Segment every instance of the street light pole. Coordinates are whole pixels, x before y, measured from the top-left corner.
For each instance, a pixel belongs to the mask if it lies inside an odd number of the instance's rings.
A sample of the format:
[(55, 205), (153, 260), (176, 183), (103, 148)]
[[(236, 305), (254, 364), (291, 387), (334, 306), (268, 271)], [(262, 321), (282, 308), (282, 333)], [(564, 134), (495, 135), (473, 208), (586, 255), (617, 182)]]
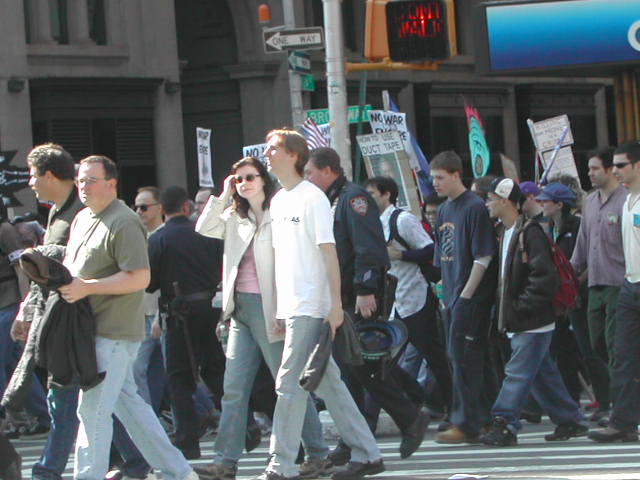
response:
[(329, 115), (331, 120), (331, 127), (332, 147), (338, 152), (345, 175), (348, 179), (352, 179), (351, 146), (347, 113), (347, 97), (342, 19), (341, 0), (323, 0), (324, 25), (325, 29), (327, 81), (327, 91)]
[[(290, 70), (288, 71), (290, 94), (292, 116), (292, 127), (296, 128), (304, 122), (304, 113), (302, 95), (302, 91), (301, 76)], [(295, 21), (294, 0), (282, 0), (283, 4), (284, 20), (285, 28), (290, 29), (296, 28)]]

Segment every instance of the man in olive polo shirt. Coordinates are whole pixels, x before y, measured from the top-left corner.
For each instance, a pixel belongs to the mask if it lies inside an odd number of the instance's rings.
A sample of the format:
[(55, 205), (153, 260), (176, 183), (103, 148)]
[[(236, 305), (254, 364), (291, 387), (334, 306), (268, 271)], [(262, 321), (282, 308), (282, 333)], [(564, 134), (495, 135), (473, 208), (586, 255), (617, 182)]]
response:
[(77, 180), (79, 197), (87, 207), (78, 214), (73, 222), (64, 263), (74, 277), (72, 282), (58, 289), (64, 299), (70, 304), (88, 296), (97, 326), (96, 352), (99, 371), (106, 373), (104, 380), (94, 388), (81, 392), (78, 410), (80, 425), (76, 446), (74, 479), (102, 480), (107, 472), (112, 431), (111, 415), (115, 414), (126, 427), (135, 444), (149, 463), (163, 472), (163, 478), (170, 480), (196, 480), (197, 476), (179, 451), (172, 445), (150, 406), (138, 394), (131, 367), (144, 334), (143, 292), (150, 278), (146, 241), (146, 231), (136, 214), (117, 198), (117, 167), (113, 161), (103, 156), (90, 156), (81, 161)]

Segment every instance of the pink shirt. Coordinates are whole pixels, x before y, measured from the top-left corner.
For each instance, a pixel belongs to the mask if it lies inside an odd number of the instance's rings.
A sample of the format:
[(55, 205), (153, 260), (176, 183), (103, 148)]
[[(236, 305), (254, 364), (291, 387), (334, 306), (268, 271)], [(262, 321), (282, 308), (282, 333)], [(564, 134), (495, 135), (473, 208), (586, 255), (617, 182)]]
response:
[(238, 272), (235, 284), (235, 291), (245, 293), (250, 293), (259, 294), (261, 293), (258, 281), (253, 246), (253, 239), (247, 249), (238, 267)]

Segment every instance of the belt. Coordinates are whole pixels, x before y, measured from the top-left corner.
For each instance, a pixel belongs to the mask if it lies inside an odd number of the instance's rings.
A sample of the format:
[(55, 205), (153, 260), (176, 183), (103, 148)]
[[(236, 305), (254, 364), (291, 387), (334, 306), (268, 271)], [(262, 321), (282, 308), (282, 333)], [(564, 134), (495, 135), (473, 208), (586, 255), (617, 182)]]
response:
[[(180, 295), (180, 298), (188, 302), (192, 302), (210, 300), (214, 297), (214, 293), (210, 291), (200, 291), (189, 294)], [(163, 300), (168, 302), (176, 297), (163, 297)]]

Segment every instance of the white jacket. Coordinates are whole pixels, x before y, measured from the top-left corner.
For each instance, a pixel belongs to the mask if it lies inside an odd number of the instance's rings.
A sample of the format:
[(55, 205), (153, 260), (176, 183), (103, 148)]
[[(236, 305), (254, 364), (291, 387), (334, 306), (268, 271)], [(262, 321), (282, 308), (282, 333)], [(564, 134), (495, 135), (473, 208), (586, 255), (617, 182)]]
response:
[(262, 304), (268, 339), (271, 343), (285, 339), (283, 334), (277, 334), (276, 315), (276, 299), (274, 257), (272, 242), (271, 220), (268, 209), (264, 214), (262, 222), (256, 229), (256, 219), (250, 209), (248, 218), (241, 218), (230, 207), (225, 210), (222, 201), (215, 197), (211, 196), (196, 223), (196, 232), (209, 237), (224, 239), (223, 276), (223, 298), (222, 303), (223, 315), (225, 319), (231, 317), (235, 308), (234, 300), (235, 284), (239, 265), (252, 239), (259, 287), (261, 292)]

